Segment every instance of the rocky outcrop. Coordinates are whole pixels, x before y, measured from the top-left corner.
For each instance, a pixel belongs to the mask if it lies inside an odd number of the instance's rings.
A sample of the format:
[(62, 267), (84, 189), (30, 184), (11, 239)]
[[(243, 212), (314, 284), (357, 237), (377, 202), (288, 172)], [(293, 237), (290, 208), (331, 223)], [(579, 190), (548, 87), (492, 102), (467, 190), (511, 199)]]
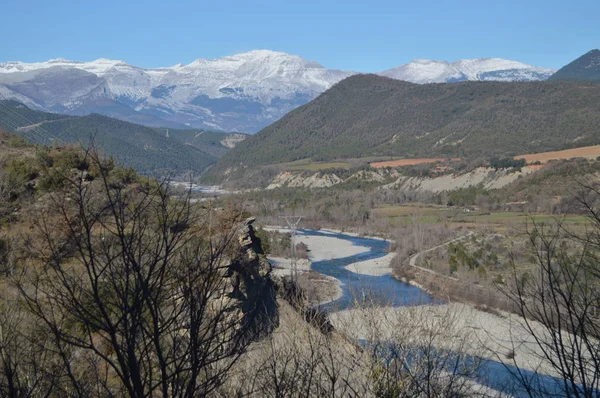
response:
[(281, 187), (325, 188), (333, 186), (344, 182), (353, 180), (368, 181), (383, 183), (387, 180), (388, 182), (392, 178), (397, 178), (400, 174), (395, 170), (390, 171), (384, 170), (360, 170), (344, 179), (334, 173), (320, 172), (312, 173), (305, 171), (299, 171), (293, 172), (289, 171), (283, 172), (277, 175), (266, 189), (273, 189)]
[(265, 189), (272, 189), (286, 186), (289, 187), (318, 188), (326, 188), (343, 182), (343, 180), (335, 174), (328, 174), (319, 172), (306, 176), (305, 173), (283, 172), (276, 176), (269, 186)]
[(361, 170), (351, 175), (346, 181), (354, 179), (363, 181), (367, 181), (378, 182), (382, 183), (391, 178), (399, 177), (399, 173), (393, 169), (389, 171), (377, 169), (371, 169), (369, 170)]
[(488, 167), (480, 167), (465, 173), (440, 175), (435, 177), (414, 177), (402, 175), (396, 170), (360, 170), (344, 179), (333, 173), (321, 172), (310, 174), (306, 171), (284, 172), (277, 175), (266, 189), (273, 189), (281, 187), (328, 188), (345, 182), (358, 181), (374, 182), (381, 184), (380, 189), (389, 189), (405, 191), (428, 192), (436, 193), (481, 185), (487, 189), (496, 189), (501, 188), (515, 181), (520, 177), (537, 171), (541, 166), (526, 166), (517, 172), (507, 169), (496, 170)]
[(393, 189), (403, 191), (430, 192), (438, 193), (463, 188), (474, 187), (480, 185), (487, 189), (496, 189), (501, 188), (513, 182), (522, 176), (532, 173), (538, 169), (536, 166), (528, 166), (523, 168), (518, 172), (512, 172), (507, 169), (496, 170), (491, 168), (480, 167), (466, 173), (460, 174), (452, 174), (435, 177), (415, 177), (401, 176), (395, 182), (381, 186), (381, 189)]
[(244, 134), (235, 133), (231, 133), (227, 135), (225, 139), (221, 140), (220, 143), (224, 146), (231, 149), (235, 147), (239, 143), (248, 137), (248, 135)]
[(278, 326), (279, 320), (276, 298), (276, 286), (271, 276), (272, 268), (263, 250), (261, 242), (255, 232), (253, 225), (255, 218), (253, 217), (246, 220), (238, 231), (238, 240), (240, 247), (239, 253), (232, 261), (228, 268), (227, 279), (228, 279), (226, 297), (230, 299), (239, 300), (239, 305), (235, 307), (237, 311), (237, 316), (242, 319), (242, 324), (248, 337), (253, 339), (265, 336)]

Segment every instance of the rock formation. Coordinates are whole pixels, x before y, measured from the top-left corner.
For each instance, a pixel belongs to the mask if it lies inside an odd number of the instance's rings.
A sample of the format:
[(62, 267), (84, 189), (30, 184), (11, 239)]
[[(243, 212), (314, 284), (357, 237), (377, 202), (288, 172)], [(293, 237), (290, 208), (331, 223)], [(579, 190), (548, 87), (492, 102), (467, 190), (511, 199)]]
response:
[(242, 318), (242, 324), (246, 330), (246, 336), (253, 339), (262, 337), (269, 333), (278, 325), (279, 319), (276, 298), (276, 286), (271, 276), (272, 268), (263, 250), (260, 239), (256, 235), (253, 225), (255, 217), (247, 219), (238, 231), (238, 241), (240, 245), (239, 255), (233, 259), (229, 267), (228, 275), (230, 288), (227, 296), (239, 300), (241, 304), (238, 308), (242, 312), (238, 313)]

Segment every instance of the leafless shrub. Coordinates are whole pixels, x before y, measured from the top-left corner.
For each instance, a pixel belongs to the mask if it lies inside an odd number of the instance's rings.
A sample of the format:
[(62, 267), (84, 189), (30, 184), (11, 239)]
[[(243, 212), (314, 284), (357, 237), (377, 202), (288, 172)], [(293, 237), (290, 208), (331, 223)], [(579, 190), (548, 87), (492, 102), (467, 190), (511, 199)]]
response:
[(233, 386), (227, 391), (228, 396), (233, 395), (259, 397), (365, 397), (365, 376), (362, 366), (363, 353), (357, 346), (351, 343), (335, 332), (324, 333), (314, 326), (315, 322), (307, 322), (297, 314), (293, 315), (291, 307), (283, 304), (281, 326), (266, 340), (257, 344), (236, 367), (241, 369), (232, 379)]
[(235, 268), (243, 269), (243, 263), (233, 261), (239, 250), (230, 244), (235, 236), (236, 219), (216, 225), (212, 224), (213, 216), (201, 208), (192, 206), (188, 200), (171, 200), (167, 184), (150, 181), (126, 181), (113, 175), (94, 151), (86, 152), (86, 158), (99, 172), (93, 185), (82, 176), (61, 176), (63, 188), (50, 195), (48, 205), (38, 214), (36, 235), (29, 250), (30, 256), (39, 265), (23, 270), (16, 282), (25, 304), (52, 344), (47, 350), (56, 353), (55, 371), (61, 378), (59, 386), (70, 395), (83, 396), (189, 397), (206, 395), (220, 386), (231, 368), (252, 338), (247, 332), (257, 333), (253, 317), (260, 317), (262, 308), (242, 308), (253, 304), (239, 299), (238, 283), (227, 283)]
[[(563, 227), (560, 221), (550, 227), (534, 223), (528, 234), (534, 254), (533, 260), (535, 267), (533, 272), (523, 273), (513, 261), (511, 283), (502, 290), (512, 300), (522, 318), (522, 326), (536, 343), (537, 348), (535, 352), (540, 361), (559, 375), (561, 382), (557, 387), (564, 396), (585, 397), (596, 397), (600, 388), (600, 272), (598, 268), (598, 256), (600, 252), (600, 219), (595, 204), (600, 193), (594, 186), (583, 184), (576, 197), (589, 214), (591, 226), (583, 235), (575, 234)], [(534, 383), (520, 372), (519, 380), (530, 396), (543, 396), (548, 393), (544, 386)]]
[(388, 307), (362, 305), (359, 309), (345, 311), (334, 315), (334, 325), (362, 341), (369, 359), (368, 366), (368, 391), (375, 396), (427, 397), (476, 396), (473, 379), (478, 373), (481, 364), (469, 330), (462, 328), (457, 320), (462, 315), (441, 307), (431, 311), (431, 307), (407, 307), (400, 309)]

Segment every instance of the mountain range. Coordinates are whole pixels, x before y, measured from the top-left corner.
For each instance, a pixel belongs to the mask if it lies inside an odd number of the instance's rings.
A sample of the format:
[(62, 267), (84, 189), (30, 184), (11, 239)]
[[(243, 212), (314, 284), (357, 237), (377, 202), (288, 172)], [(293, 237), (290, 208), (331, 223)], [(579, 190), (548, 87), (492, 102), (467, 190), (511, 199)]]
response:
[(401, 66), (381, 72), (380, 75), (400, 80), (423, 84), (428, 83), (438, 83), (468, 81), (532, 81), (545, 80), (554, 73), (554, 69), (533, 66), (514, 61), (497, 58), (484, 58), (482, 59), (467, 59), (454, 62), (438, 61), (423, 59), (418, 59)]
[(600, 84), (587, 81), (497, 82), (461, 82), (453, 84), (416, 84), (371, 74), (352, 76), (335, 85), (311, 102), (292, 111), (275, 123), (248, 138), (223, 156), (208, 172), (206, 178), (218, 182), (234, 171), (255, 170), (262, 166), (300, 161), (322, 162), (378, 156), (411, 157), (458, 157), (470, 160), (479, 159), (484, 162), (496, 156), (508, 156), (531, 152), (540, 152), (600, 144)]
[[(168, 67), (151, 69), (137, 67), (122, 61), (100, 59), (90, 62), (80, 62), (57, 59), (38, 63), (0, 62), (0, 99), (16, 100), (33, 109), (75, 115), (97, 113), (127, 121), (153, 127), (194, 128), (238, 132), (255, 132), (274, 122), (293, 109), (308, 102), (338, 82), (358, 72), (327, 69), (317, 62), (306, 60), (296, 55), (266, 50), (257, 50), (212, 60), (198, 59), (186, 65), (180, 64)], [(483, 58), (452, 62), (419, 60), (380, 73), (385, 76), (417, 83), (452, 82), (472, 80), (527, 81), (547, 79), (555, 70), (494, 58)]]

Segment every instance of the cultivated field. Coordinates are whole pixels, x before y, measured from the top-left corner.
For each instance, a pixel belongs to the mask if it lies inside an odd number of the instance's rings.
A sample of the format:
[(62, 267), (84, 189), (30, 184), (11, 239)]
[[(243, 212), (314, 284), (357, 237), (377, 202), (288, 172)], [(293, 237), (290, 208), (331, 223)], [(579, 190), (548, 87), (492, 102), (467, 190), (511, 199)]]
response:
[(544, 163), (550, 160), (568, 159), (580, 157), (581, 158), (595, 158), (600, 156), (600, 145), (595, 146), (592, 146), (576, 148), (559, 151), (546, 152), (533, 154), (524, 154), (515, 156), (514, 159), (525, 159), (527, 163), (537, 162)]
[(334, 160), (327, 162), (320, 162), (314, 161), (310, 158), (302, 159), (290, 162), (271, 164), (269, 166), (291, 171), (304, 170), (317, 171), (329, 169), (349, 169), (353, 167), (357, 167), (374, 162), (381, 162), (393, 160), (393, 157), (387, 156), (369, 156), (371, 157), (353, 158)]
[(342, 161), (322, 162), (315, 162), (310, 159), (302, 159), (296, 161), (283, 163), (272, 164), (268, 166), (279, 168), (290, 171), (306, 170), (315, 171), (340, 168), (341, 169), (348, 169), (353, 165), (349, 162)]
[(461, 160), (458, 158), (449, 159), (445, 158), (417, 158), (413, 159), (401, 159), (388, 161), (376, 162), (369, 164), (374, 168), (394, 167), (409, 166), (430, 163), (442, 162), (450, 160), (455, 161)]
[(403, 205), (383, 205), (372, 210), (371, 215), (378, 218), (388, 218), (393, 225), (404, 226), (415, 224), (438, 224), (442, 223), (456, 227), (462, 226), (472, 228), (488, 227), (494, 229), (498, 227), (531, 225), (534, 220), (537, 224), (542, 222), (552, 225), (558, 221), (573, 226), (585, 226), (590, 222), (585, 216), (572, 214), (564, 215), (559, 215), (513, 211), (499, 211), (489, 212), (480, 210), (468, 211), (460, 207), (450, 207), (435, 205), (426, 205), (418, 203)]

